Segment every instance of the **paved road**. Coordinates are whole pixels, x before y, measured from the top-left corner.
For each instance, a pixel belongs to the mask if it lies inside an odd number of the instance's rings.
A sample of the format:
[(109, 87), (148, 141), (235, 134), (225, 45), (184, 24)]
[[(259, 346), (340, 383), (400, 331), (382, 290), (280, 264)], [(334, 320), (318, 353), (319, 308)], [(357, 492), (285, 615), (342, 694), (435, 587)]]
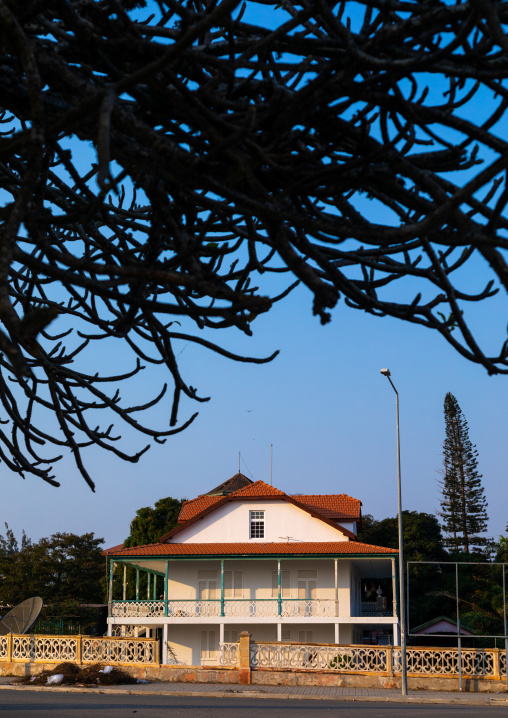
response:
[(0, 718), (54, 718), (103, 718), (224, 718), (406, 718), (474, 718), (479, 717), (508, 718), (508, 707), (451, 705), (416, 705), (347, 701), (337, 702), (302, 700), (258, 700), (244, 697), (216, 698), (191, 698), (155, 695), (124, 695), (18, 691), (2, 690), (0, 697)]

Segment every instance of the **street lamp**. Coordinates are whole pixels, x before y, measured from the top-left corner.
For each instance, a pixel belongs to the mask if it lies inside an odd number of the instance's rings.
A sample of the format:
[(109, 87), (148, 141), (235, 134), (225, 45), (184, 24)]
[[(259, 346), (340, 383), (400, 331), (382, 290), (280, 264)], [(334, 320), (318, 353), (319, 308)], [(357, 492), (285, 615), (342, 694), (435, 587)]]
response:
[(402, 690), (402, 695), (407, 695), (407, 674), (406, 651), (405, 599), (404, 588), (404, 571), (403, 548), (402, 513), (401, 488), (400, 446), (399, 417), (399, 395), (391, 379), (391, 375), (389, 369), (385, 368), (380, 371), (389, 381), (396, 395), (396, 420), (397, 442), (397, 463), (398, 485), (398, 530), (399, 552), (399, 594), (400, 616), (401, 654)]

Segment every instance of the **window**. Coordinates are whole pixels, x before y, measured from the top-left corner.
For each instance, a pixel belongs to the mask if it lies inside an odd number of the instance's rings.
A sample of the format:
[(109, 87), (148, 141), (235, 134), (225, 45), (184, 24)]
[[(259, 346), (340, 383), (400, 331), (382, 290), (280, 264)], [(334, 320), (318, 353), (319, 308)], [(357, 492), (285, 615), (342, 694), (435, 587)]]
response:
[(201, 600), (217, 600), (219, 597), (217, 575), (217, 571), (203, 570), (198, 572), (198, 598)]
[(300, 631), (298, 632), (299, 642), (302, 643), (312, 643), (313, 641), (313, 632), (311, 631)]
[(317, 570), (298, 570), (297, 575), (298, 599), (316, 599), (317, 579)]
[(234, 630), (225, 630), (224, 633), (224, 642), (227, 643), (237, 643), (238, 641), (238, 631)]
[(224, 596), (226, 599), (239, 598), (243, 598), (243, 575), (242, 571), (231, 571), (224, 571)]
[(289, 642), (291, 639), (291, 632), (289, 627), (283, 626), (282, 625), (281, 634), (281, 641), (285, 642)]
[(264, 538), (265, 534), (264, 529), (264, 511), (250, 511), (250, 538)]
[(217, 658), (217, 652), (216, 631), (201, 631), (201, 661), (216, 660)]
[[(281, 598), (286, 599), (290, 598), (290, 570), (281, 570)], [(272, 571), (272, 598), (278, 598), (278, 571)]]

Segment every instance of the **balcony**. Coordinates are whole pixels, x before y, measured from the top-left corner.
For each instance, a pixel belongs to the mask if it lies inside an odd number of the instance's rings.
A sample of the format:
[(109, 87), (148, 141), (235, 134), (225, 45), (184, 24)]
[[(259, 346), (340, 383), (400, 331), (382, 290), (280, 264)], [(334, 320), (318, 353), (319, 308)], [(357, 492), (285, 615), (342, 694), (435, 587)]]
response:
[(167, 617), (176, 619), (183, 618), (231, 617), (246, 618), (271, 617), (302, 618), (309, 617), (333, 617), (339, 615), (339, 607), (337, 601), (329, 599), (281, 599), (280, 604), (278, 599), (230, 599), (218, 600), (209, 600), (152, 600), (128, 600), (112, 601), (110, 616), (121, 618), (144, 618)]
[(386, 597), (380, 601), (366, 602), (361, 602), (361, 617), (389, 617), (393, 615), (392, 611), (387, 610), (387, 602)]

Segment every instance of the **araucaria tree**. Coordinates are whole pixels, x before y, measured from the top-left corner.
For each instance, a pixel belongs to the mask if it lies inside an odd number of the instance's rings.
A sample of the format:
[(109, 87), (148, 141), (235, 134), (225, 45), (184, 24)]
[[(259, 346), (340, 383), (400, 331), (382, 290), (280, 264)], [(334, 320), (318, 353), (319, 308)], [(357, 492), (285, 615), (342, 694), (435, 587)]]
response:
[[(163, 441), (195, 419), (188, 406), (206, 400), (179, 367), (180, 344), (192, 342), (236, 361), (263, 361), (234, 355), (213, 337), (230, 327), (251, 335), (253, 322), (299, 282), (311, 292), (314, 313), (325, 324), (340, 299), (351, 308), (418, 324), (436, 331), (462, 355), (493, 373), (508, 373), (508, 342), (503, 324), (494, 353), (484, 347), (468, 323), (471, 304), (508, 290), (508, 205), (506, 116), (508, 112), (508, 3), (485, 0), (245, 0), (0, 0), (0, 460), (22, 475), (33, 474), (54, 485), (53, 464), (68, 450), (91, 489), (95, 486), (85, 467), (83, 450), (93, 444), (133, 462), (148, 448), (120, 441), (117, 425), (133, 428), (148, 441)], [(147, 365), (156, 366), (154, 396), (129, 400), (120, 390)], [(167, 420), (153, 428), (145, 413), (168, 394)], [(115, 356), (111, 372), (104, 365)]]
[(470, 440), (467, 421), (454, 395), (448, 392), (445, 397), (444, 408), (446, 436), (443, 445), (443, 456), (444, 462), (442, 488), (441, 515), (443, 522), (442, 528), (446, 534), (445, 545), (456, 550), (463, 550), (467, 553), (480, 549), (488, 543), (488, 538), (479, 535), (487, 530), (487, 504), (477, 461), (478, 452)]

